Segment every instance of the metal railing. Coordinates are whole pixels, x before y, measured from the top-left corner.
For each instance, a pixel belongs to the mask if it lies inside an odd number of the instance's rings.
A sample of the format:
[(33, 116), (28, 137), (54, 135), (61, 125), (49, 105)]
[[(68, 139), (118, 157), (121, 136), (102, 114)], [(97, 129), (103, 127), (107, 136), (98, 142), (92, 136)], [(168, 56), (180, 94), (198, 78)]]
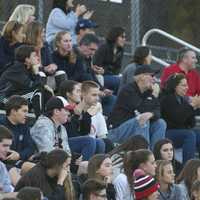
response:
[[(196, 52), (200, 53), (200, 49), (180, 39), (166, 32), (159, 29), (152, 29), (145, 33), (145, 35), (143, 37), (142, 41), (142, 45), (147, 46), (147, 42), (151, 35), (155, 33), (159, 34), (173, 41), (178, 43), (195, 51)], [(155, 61), (155, 62), (164, 66), (168, 66), (170, 64), (166, 62), (162, 59), (155, 56), (152, 56), (153, 61)]]

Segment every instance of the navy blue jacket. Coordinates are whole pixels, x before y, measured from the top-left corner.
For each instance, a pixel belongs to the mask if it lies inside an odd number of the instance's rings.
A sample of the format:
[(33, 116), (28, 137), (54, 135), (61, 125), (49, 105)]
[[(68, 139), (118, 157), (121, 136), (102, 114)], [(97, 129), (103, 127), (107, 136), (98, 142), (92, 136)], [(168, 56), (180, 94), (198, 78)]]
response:
[(11, 144), (11, 149), (19, 153), (20, 155), (20, 159), (22, 160), (26, 160), (33, 155), (36, 151), (36, 147), (30, 135), (29, 127), (25, 124), (22, 124), (14, 125), (9, 121), (7, 117), (3, 116), (1, 116), (0, 119), (0, 124), (5, 126), (12, 131), (13, 137), (12, 146)]
[(0, 73), (1, 75), (4, 70), (5, 72), (6, 66), (6, 65), (13, 62), (14, 60), (14, 53), (15, 49), (21, 45), (20, 43), (17, 43), (11, 46), (10, 45), (8, 40), (7, 40), (2, 36), (0, 39)]
[(66, 72), (68, 79), (72, 80), (81, 81), (82, 77), (82, 75), (84, 72), (82, 65), (81, 60), (77, 58), (75, 64), (69, 62), (69, 60), (68, 56), (62, 56), (56, 51), (54, 51), (52, 55), (53, 61), (58, 67), (58, 70), (62, 70)]

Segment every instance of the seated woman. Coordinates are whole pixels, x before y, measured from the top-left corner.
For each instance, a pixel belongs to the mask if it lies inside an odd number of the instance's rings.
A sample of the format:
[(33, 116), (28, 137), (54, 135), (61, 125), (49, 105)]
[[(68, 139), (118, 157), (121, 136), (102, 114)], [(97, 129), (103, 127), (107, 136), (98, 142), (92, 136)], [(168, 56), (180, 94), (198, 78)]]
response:
[(20, 23), (16, 21), (8, 21), (3, 28), (2, 35), (0, 39), (0, 75), (4, 72), (7, 67), (6, 65), (7, 65), (13, 62), (14, 60), (14, 52), (16, 48), (20, 46), (20, 44), (24, 41), (25, 37), (23, 25)]
[(107, 185), (106, 189), (107, 197), (108, 200), (116, 200), (116, 192), (113, 184), (112, 183), (112, 162), (109, 156), (105, 154), (96, 154), (96, 155), (92, 157), (89, 161), (88, 166), (88, 179), (96, 179), (100, 181), (102, 181)]
[(26, 186), (28, 186), (40, 188), (44, 195), (46, 197), (50, 200), (56, 200), (54, 199), (64, 200), (66, 199), (75, 200), (75, 195), (71, 179), (69, 168), (71, 158), (65, 151), (58, 149), (57, 149), (48, 153), (42, 158), (40, 162), (24, 175), (19, 181), (16, 186), (15, 191), (18, 191)]
[(70, 33), (65, 31), (64, 31), (57, 33), (55, 39), (55, 50), (52, 55), (53, 61), (58, 67), (58, 70), (64, 70), (69, 80), (73, 80), (77, 81), (82, 80), (81, 76), (83, 76), (82, 64), (80, 60), (76, 55), (72, 47), (72, 39)]
[(19, 5), (15, 8), (8, 21), (12, 21), (15, 20), (19, 22), (19, 23), (26, 24), (30, 23), (35, 20), (35, 6), (27, 4), (21, 4)]
[(42, 24), (41, 24), (38, 22), (30, 22), (26, 27), (26, 36), (25, 43), (29, 45), (33, 45), (35, 47), (39, 57), (41, 65), (40, 70), (41, 71), (42, 71), (46, 74), (47, 78), (47, 83), (53, 90), (57, 89), (59, 85), (66, 77), (66, 75), (64, 71), (58, 71), (57, 69), (57, 65), (53, 63), (53, 62), (48, 44), (45, 42), (44, 41), (44, 30)]
[(140, 46), (135, 49), (135, 50), (131, 63), (127, 65), (124, 69), (122, 73), (122, 75), (120, 83), (120, 87), (119, 89), (123, 88), (123, 86), (129, 83), (133, 82), (133, 79), (136, 68), (143, 64), (150, 65), (152, 60), (151, 50), (148, 47), (144, 46)]
[(183, 147), (183, 163), (190, 159), (195, 157), (196, 147), (198, 143), (199, 139), (199, 134), (196, 134), (196, 130), (193, 129), (194, 125), (194, 117), (196, 113), (196, 109), (200, 106), (198, 104), (198, 100), (195, 96), (189, 100), (188, 97), (185, 96), (188, 89), (187, 80), (183, 74), (174, 74), (167, 80), (161, 99), (161, 112), (162, 116), (167, 123), (166, 137), (173, 141), (174, 147), (177, 148)]
[(81, 15), (84, 18), (88, 19), (92, 16), (93, 12), (87, 11), (87, 8), (83, 5), (78, 5), (75, 9), (75, 11), (73, 11), (73, 6), (74, 8), (73, 1), (71, 0), (54, 0), (53, 3), (53, 8), (49, 16), (46, 27), (46, 39), (49, 44), (52, 43), (55, 37), (56, 33), (60, 32), (61, 31), (69, 31), (72, 36), (73, 44), (76, 44), (76, 39), (75, 28), (78, 21), (78, 19)]
[[(125, 42), (125, 32), (124, 28), (120, 27), (114, 27), (109, 30), (106, 40), (105, 44), (101, 45), (97, 51), (94, 57), (94, 63), (97, 67), (92, 70), (96, 70), (96, 74), (100, 73), (104, 75), (104, 84), (106, 88), (110, 89), (115, 91), (115, 94), (117, 91), (119, 86), (120, 80), (119, 74), (121, 69), (123, 55)], [(103, 69), (103, 70), (100, 69), (104, 68)]]
[(191, 191), (192, 185), (195, 181), (200, 181), (200, 160), (198, 159), (192, 159), (188, 161), (187, 161), (183, 169), (177, 179), (177, 182), (182, 188), (183, 195), (185, 196), (187, 200), (190, 199), (191, 195)]
[(175, 150), (172, 141), (166, 138), (159, 140), (155, 145), (153, 151), (154, 155), (156, 160), (164, 160), (172, 162), (173, 167), (176, 176), (178, 175), (182, 168), (182, 164), (178, 161), (175, 158)]
[(160, 186), (159, 190), (160, 196), (159, 200), (167, 200), (165, 199), (171, 200), (175, 200), (173, 199), (180, 200), (187, 200), (186, 196), (184, 196), (184, 192), (182, 192), (183, 188), (179, 185), (175, 184), (175, 175), (172, 164), (170, 161), (164, 160), (159, 160), (155, 163), (157, 164), (156, 171), (156, 179), (158, 182)]

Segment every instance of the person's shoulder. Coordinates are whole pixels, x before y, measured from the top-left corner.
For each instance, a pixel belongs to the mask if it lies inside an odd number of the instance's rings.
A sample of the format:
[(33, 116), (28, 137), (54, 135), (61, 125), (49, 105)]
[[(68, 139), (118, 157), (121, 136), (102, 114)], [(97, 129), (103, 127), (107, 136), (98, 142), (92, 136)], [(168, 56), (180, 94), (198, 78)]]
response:
[(48, 117), (44, 115), (40, 115), (42, 116), (38, 116), (40, 117), (38, 118), (33, 126), (33, 127), (37, 128), (35, 127), (47, 126), (48, 127), (53, 125), (53, 124), (52, 120)]

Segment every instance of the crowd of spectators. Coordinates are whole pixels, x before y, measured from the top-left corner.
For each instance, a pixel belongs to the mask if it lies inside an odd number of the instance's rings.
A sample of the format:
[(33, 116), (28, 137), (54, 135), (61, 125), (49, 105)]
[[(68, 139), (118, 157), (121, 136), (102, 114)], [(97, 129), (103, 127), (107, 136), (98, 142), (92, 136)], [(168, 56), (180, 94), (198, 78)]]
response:
[[(95, 12), (82, 5), (74, 6), (73, 0), (54, 0), (52, 9), (46, 25), (38, 22), (35, 16), (35, 7), (31, 5), (18, 5), (2, 29), (0, 40), (0, 108), (6, 112), (0, 115), (0, 199), (25, 200), (154, 200), (199, 200), (200, 194), (200, 161), (198, 157), (200, 150), (200, 130), (195, 127), (195, 118), (200, 112), (200, 75), (195, 68), (197, 61), (196, 54), (193, 50), (186, 48), (181, 49), (176, 63), (164, 69), (161, 75), (161, 85), (155, 77), (158, 72), (152, 65), (152, 51), (146, 46), (137, 46), (130, 64), (123, 69), (122, 62), (126, 37), (126, 30), (122, 27), (111, 27), (103, 42), (98, 36), (98, 24), (90, 19)], [(181, 148), (183, 152), (182, 161), (176, 159), (176, 148)], [(34, 117), (28, 120), (31, 112)]]

